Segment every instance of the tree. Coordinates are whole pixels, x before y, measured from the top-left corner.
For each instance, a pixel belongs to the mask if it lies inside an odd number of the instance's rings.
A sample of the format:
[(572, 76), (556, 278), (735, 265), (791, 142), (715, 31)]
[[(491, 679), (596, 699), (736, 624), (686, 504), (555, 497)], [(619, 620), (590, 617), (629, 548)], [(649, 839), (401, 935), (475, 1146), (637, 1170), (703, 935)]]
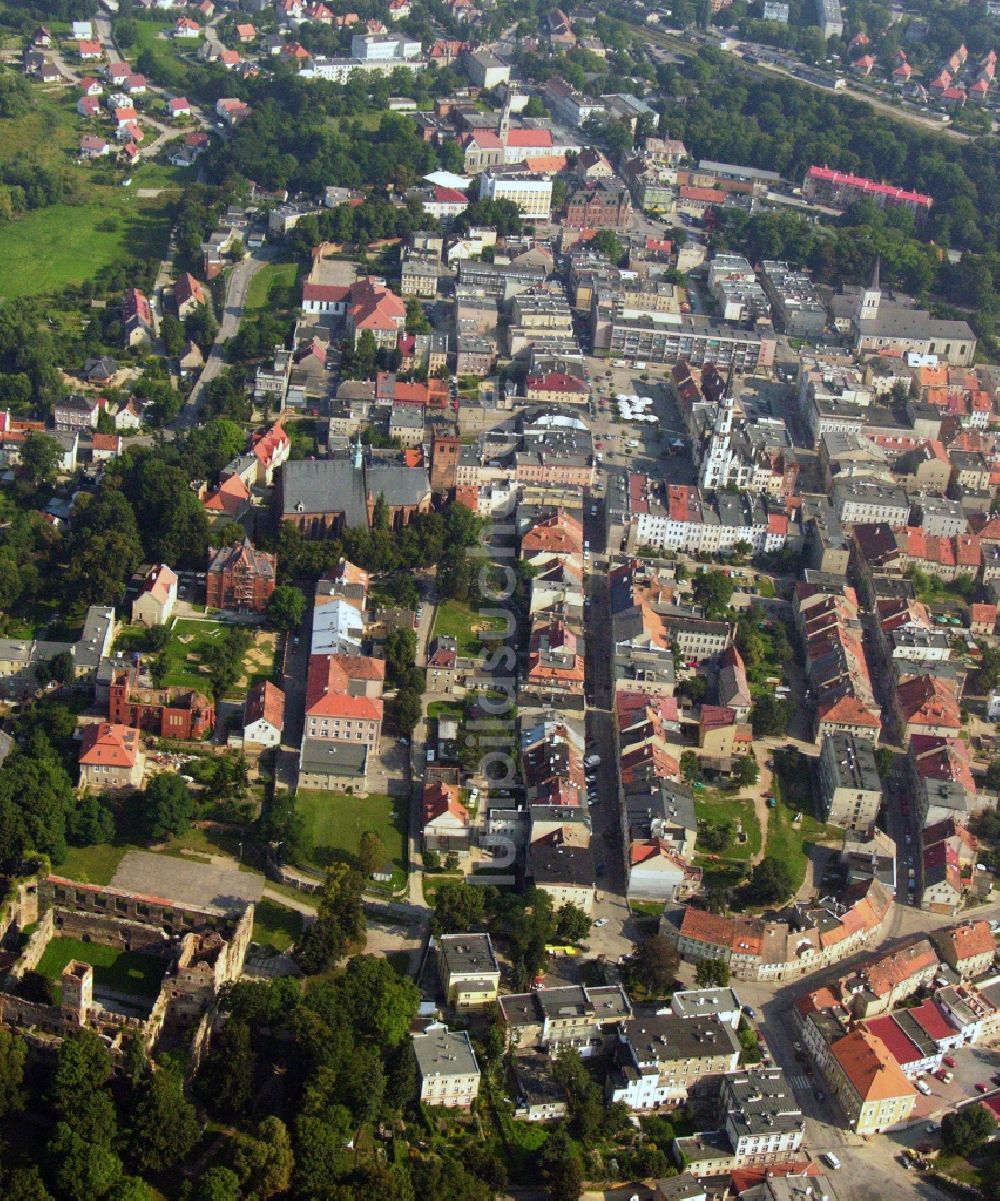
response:
[(186, 343), (186, 336), (183, 324), (173, 314), (165, 314), (161, 320), (160, 331), (166, 354), (176, 357), (182, 354)]
[(582, 941), (590, 931), (591, 925), (591, 920), (579, 907), (568, 902), (561, 906), (556, 915), (557, 922), (556, 937), (560, 942), (575, 943)]
[(944, 1149), (951, 1154), (967, 1158), (977, 1150), (993, 1135), (997, 1124), (991, 1113), (980, 1104), (971, 1104), (959, 1110), (949, 1113), (941, 1120), (941, 1135)]
[(786, 733), (791, 714), (791, 707), (788, 701), (776, 699), (772, 694), (766, 694), (757, 699), (751, 711), (751, 724), (753, 734), (757, 737), (781, 736)]
[(887, 746), (877, 746), (874, 751), (874, 757), (876, 766), (880, 779), (884, 780), (890, 775), (894, 762), (895, 754), (891, 748)]
[(628, 961), (631, 974), (650, 996), (662, 996), (671, 991), (679, 964), (679, 957), (676, 950), (666, 937), (660, 934), (656, 934), (642, 941)]
[(300, 967), (308, 974), (318, 973), (343, 956), (351, 943), (359, 941), (365, 936), (366, 924), (361, 898), (363, 879), (359, 872), (352, 870), (343, 864), (337, 864), (327, 870), (320, 899), (317, 917), (296, 945), (295, 956)]
[(2, 1184), (2, 1194), (6, 1201), (52, 1201), (51, 1195), (46, 1188), (37, 1167), (15, 1169), (5, 1180), (0, 1176)]
[(48, 669), (50, 677), (53, 681), (62, 685), (67, 685), (74, 679), (75, 669), (73, 654), (69, 651), (63, 651), (52, 657), (48, 662)]
[(405, 326), (407, 334), (423, 334), (429, 332), (431, 328), (419, 298), (415, 296), (407, 297), (406, 306)]
[(415, 630), (399, 627), (391, 631), (386, 638), (384, 651), (387, 681), (399, 686), (407, 673), (415, 664), (417, 643)]
[(719, 959), (702, 959), (697, 963), (695, 977), (698, 988), (728, 987), (730, 980), (730, 972), (728, 964)]
[(77, 1115), (81, 1105), (88, 1103), (96, 1096), (105, 1096), (104, 1087), (111, 1078), (112, 1066), (110, 1055), (104, 1043), (90, 1031), (82, 1030), (63, 1040), (58, 1049), (49, 1095), (53, 1110), (58, 1117), (68, 1121), (70, 1115)]
[(714, 854), (721, 854), (731, 845), (735, 834), (735, 827), (733, 822), (724, 820), (713, 823), (707, 823), (698, 830), (697, 841), (700, 849)]
[(732, 778), (739, 786), (746, 786), (755, 784), (759, 778), (759, 767), (755, 756), (751, 753), (737, 759), (733, 765), (732, 772)]
[(58, 442), (48, 434), (33, 430), (27, 434), (21, 447), (19, 475), (35, 487), (49, 482), (54, 478), (63, 454), (62, 449)]
[(358, 848), (358, 858), (360, 869), (365, 878), (371, 878), (385, 860), (385, 847), (381, 838), (375, 831), (364, 831), (360, 837)]
[(106, 1201), (153, 1201), (153, 1193), (149, 1185), (139, 1177), (133, 1176), (124, 1176), (115, 1184), (107, 1195)]
[(692, 750), (687, 750), (682, 753), (680, 761), (680, 770), (685, 783), (690, 784), (701, 781), (703, 777), (701, 761), (697, 753)]
[(623, 255), (623, 251), (620, 241), (613, 231), (609, 229), (603, 228), (597, 231), (591, 239), (589, 245), (592, 249), (606, 257), (614, 267), (619, 265)]
[(761, 905), (775, 904), (787, 899), (794, 890), (794, 880), (790, 866), (782, 859), (769, 855), (754, 866), (749, 880), (743, 888), (744, 899), (750, 904)]
[(552, 1201), (577, 1201), (583, 1190), (583, 1160), (579, 1149), (563, 1129), (557, 1129), (545, 1144), (540, 1156), (541, 1175)]
[(285, 1123), (275, 1116), (268, 1116), (258, 1125), (255, 1138), (239, 1137), (233, 1156), (233, 1165), (241, 1186), (247, 1195), (255, 1201), (266, 1201), (276, 1194), (286, 1192), (290, 1186), (295, 1163), (290, 1137)]
[(268, 601), (267, 607), (268, 617), (279, 630), (292, 631), (300, 626), (305, 610), (306, 598), (300, 589), (290, 585), (277, 585)]
[(241, 1190), (238, 1176), (229, 1167), (215, 1166), (208, 1169), (197, 1179), (191, 1182), (186, 1182), (182, 1201), (240, 1201)]
[(386, 959), (370, 955), (360, 955), (350, 958), (343, 974), (336, 980), (336, 994), (342, 1008), (357, 1033), (381, 1047), (396, 1047), (406, 1038), (410, 1023), (416, 1015), (420, 992), (409, 976), (400, 976)]
[(23, 1039), (18, 1035), (0, 1027), (0, 1119), (23, 1109), (25, 1101), (23, 1089), (24, 1069), (27, 1053), (27, 1047)]
[(485, 889), (460, 882), (446, 882), (436, 891), (433, 926), (436, 933), (447, 932), (467, 932), (484, 921), (487, 895)]
[(52, 1180), (60, 1196), (68, 1201), (92, 1201), (106, 1197), (123, 1175), (121, 1159), (106, 1145), (88, 1142), (62, 1120), (56, 1125), (46, 1150)]
[(243, 1115), (252, 1097), (256, 1058), (253, 1049), (249, 1025), (232, 1018), (214, 1038), (199, 1072), (198, 1081), (200, 1093), (214, 1110), (227, 1115)]
[(725, 615), (729, 607), (735, 586), (733, 580), (721, 570), (700, 571), (694, 578), (693, 585), (694, 600), (703, 608), (708, 619), (717, 620)]
[(171, 835), (179, 835), (185, 832), (189, 827), (193, 812), (192, 798), (187, 785), (179, 776), (167, 773), (161, 773), (154, 777), (145, 790), (143, 819), (147, 835), (151, 841), (158, 842)]
[(394, 710), (396, 726), (400, 734), (405, 737), (410, 737), (421, 719), (423, 714), (421, 693), (415, 689), (407, 687), (398, 691), (395, 699)]
[(130, 1151), (135, 1162), (141, 1169), (157, 1172), (163, 1171), (185, 1157), (196, 1143), (200, 1134), (200, 1127), (194, 1107), (184, 1095), (180, 1080), (172, 1073), (163, 1069), (148, 1073), (140, 1086), (138, 1098), (133, 1108), (130, 1126)]

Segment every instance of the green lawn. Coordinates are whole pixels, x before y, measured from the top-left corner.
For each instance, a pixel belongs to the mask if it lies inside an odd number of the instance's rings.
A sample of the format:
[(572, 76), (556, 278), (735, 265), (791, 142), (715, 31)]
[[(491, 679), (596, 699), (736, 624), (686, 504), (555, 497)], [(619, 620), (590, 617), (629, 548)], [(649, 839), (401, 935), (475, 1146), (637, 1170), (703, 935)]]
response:
[(748, 861), (759, 852), (761, 844), (761, 831), (752, 800), (714, 790), (705, 789), (695, 793), (695, 812), (698, 823), (713, 826), (728, 822), (747, 835), (746, 841), (742, 843), (735, 839), (728, 849), (718, 855), (705, 853), (699, 858), (699, 862), (738, 861)]
[(329, 792), (299, 790), (296, 795), (296, 805), (312, 834), (313, 860), (319, 868), (340, 862), (356, 865), (356, 854), (361, 835), (369, 830), (377, 833), (382, 840), (388, 858), (393, 864), (392, 889), (399, 889), (405, 881), (405, 834), (407, 819), (407, 804), (405, 800), (377, 794), (363, 798)]
[(298, 283), (299, 267), (298, 262), (279, 262), (267, 264), (258, 271), (251, 281), (247, 292), (246, 311), (269, 309), (273, 310), (286, 309), (299, 305), (300, 291)]
[(432, 719), (439, 720), (452, 720), (461, 721), (465, 715), (462, 706), (447, 701), (434, 701), (427, 706), (427, 716)]
[[(776, 768), (774, 776), (774, 795), (778, 804), (769, 812), (766, 854), (784, 861), (792, 867), (795, 891), (800, 888), (805, 878), (808, 860), (808, 847), (816, 843), (841, 839), (843, 831), (836, 826), (823, 824), (815, 816), (810, 770), (782, 770), (781, 758), (776, 756)], [(797, 813), (802, 815), (795, 821)]]
[(80, 847), (70, 847), (67, 858), (55, 869), (58, 874), (70, 879), (86, 883), (101, 885), (109, 884), (128, 848), (124, 845), (99, 844), (94, 846)]
[[(94, 188), (94, 199), (80, 205), (57, 205), (35, 210), (0, 227), (0, 262), (4, 263), (0, 283), (0, 300), (55, 291), (69, 284), (77, 284), (94, 277), (98, 271), (141, 247), (143, 252), (159, 255), (166, 242), (167, 222), (158, 201), (125, 203), (134, 193), (118, 188)], [(111, 219), (115, 228), (97, 229)]]
[(58, 984), (62, 971), (71, 960), (78, 959), (93, 965), (95, 989), (104, 989), (147, 997), (155, 997), (159, 991), (162, 978), (168, 966), (168, 959), (151, 955), (69, 938), (53, 938), (46, 947), (36, 970)]
[(458, 654), (463, 655), (476, 655), (482, 646), (475, 630), (497, 628), (496, 623), (482, 618), (465, 603), (449, 600), (438, 607), (433, 630), (433, 636), (450, 636), (456, 639)]
[[(179, 618), (171, 625), (170, 636), (165, 652), (168, 667), (164, 682), (165, 686), (195, 689), (207, 695), (210, 691), (211, 684), (206, 662), (206, 655), (210, 647), (218, 642), (228, 625), (209, 619), (203, 620)], [(244, 661), (245, 680), (237, 684), (227, 699), (239, 698), (243, 696), (247, 687), (258, 680), (272, 677), (275, 640), (273, 633), (263, 632), (259, 644), (250, 646)], [(123, 631), (120, 637), (131, 638), (131, 631)]]
[(252, 939), (264, 946), (269, 946), (278, 951), (286, 951), (300, 936), (302, 928), (302, 915), (296, 911), (267, 898), (263, 898), (255, 904)]

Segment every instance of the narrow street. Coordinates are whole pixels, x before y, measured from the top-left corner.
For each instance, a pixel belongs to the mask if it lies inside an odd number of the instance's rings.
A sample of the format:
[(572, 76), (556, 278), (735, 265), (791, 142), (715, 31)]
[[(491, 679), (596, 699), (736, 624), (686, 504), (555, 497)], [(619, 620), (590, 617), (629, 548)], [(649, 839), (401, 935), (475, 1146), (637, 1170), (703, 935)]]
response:
[(197, 424), (203, 402), (203, 395), (206, 384), (219, 375), (226, 365), (224, 355), (224, 343), (237, 332), (242, 318), (250, 282), (260, 269), (276, 255), (275, 247), (266, 246), (255, 251), (236, 265), (228, 278), (223, 312), (217, 335), (203, 369), (188, 398), (173, 424), (173, 428), (179, 432)]

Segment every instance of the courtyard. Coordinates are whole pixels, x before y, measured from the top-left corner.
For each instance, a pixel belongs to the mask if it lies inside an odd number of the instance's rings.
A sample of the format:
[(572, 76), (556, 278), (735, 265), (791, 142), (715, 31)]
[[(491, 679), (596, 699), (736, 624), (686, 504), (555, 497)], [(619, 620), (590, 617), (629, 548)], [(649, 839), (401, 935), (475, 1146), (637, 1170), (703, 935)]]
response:
[(58, 1000), (62, 972), (71, 961), (76, 960), (90, 964), (94, 970), (94, 995), (104, 992), (123, 994), (152, 999), (158, 994), (163, 976), (169, 964), (168, 958), (71, 938), (55, 937), (47, 945), (36, 970), (54, 984)]

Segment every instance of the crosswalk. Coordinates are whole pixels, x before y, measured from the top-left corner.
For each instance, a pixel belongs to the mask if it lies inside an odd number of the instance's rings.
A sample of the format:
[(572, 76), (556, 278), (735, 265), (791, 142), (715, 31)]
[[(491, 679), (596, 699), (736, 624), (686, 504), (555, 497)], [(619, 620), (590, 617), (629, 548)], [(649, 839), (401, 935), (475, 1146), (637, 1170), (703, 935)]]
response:
[(812, 1081), (804, 1074), (799, 1073), (786, 1076), (794, 1091), (812, 1092), (813, 1088)]

